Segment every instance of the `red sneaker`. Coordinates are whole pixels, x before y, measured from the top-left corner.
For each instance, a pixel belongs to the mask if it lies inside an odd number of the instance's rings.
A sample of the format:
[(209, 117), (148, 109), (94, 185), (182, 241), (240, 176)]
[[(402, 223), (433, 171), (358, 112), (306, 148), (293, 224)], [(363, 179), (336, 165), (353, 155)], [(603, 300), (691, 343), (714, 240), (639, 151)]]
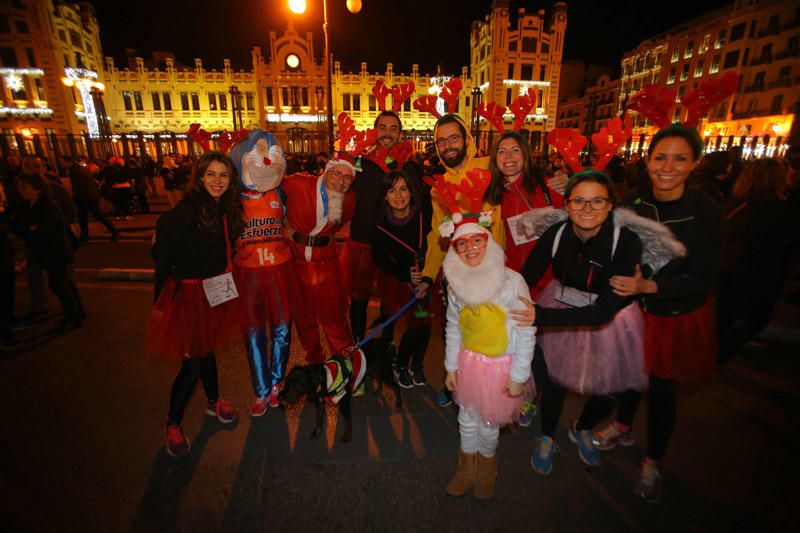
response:
[(166, 432), (166, 448), (169, 455), (173, 457), (180, 457), (188, 453), (190, 449), (190, 441), (184, 436), (181, 425), (168, 425)]
[(250, 415), (253, 417), (258, 417), (262, 416), (267, 412), (267, 408), (268, 400), (271, 396), (266, 396), (261, 398), (257, 398), (250, 411)]
[(279, 384), (274, 384), (271, 388), (270, 394), (268, 396), (269, 403), (269, 407), (275, 409), (280, 406), (279, 395), (281, 388)]
[(234, 422), (238, 417), (238, 410), (227, 400), (220, 398), (214, 403), (208, 403), (206, 410), (206, 414), (210, 416), (216, 416), (220, 422), (225, 424)]

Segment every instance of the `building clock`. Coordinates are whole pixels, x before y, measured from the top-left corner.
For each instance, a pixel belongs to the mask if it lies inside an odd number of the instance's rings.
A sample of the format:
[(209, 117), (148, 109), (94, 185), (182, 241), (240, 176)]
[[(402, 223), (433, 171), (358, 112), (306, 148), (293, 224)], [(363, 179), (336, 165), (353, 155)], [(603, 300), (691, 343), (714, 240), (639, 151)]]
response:
[(289, 54), (286, 58), (286, 62), (287, 66), (291, 69), (296, 69), (299, 65), (300, 61), (298, 56), (294, 54)]

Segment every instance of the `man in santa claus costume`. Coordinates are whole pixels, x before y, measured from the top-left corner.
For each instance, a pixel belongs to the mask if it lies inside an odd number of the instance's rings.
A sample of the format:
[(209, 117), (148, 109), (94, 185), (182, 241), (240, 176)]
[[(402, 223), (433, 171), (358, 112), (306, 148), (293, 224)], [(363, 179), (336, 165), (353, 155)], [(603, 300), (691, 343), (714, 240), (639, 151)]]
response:
[(282, 185), (286, 194), (287, 224), (291, 229), (289, 242), (294, 258), (294, 265), (299, 283), (299, 295), (293, 298), (293, 318), (309, 363), (322, 363), (324, 359), (318, 328), (322, 327), (332, 351), (337, 353), (355, 344), (347, 321), (347, 296), (343, 289), (335, 240), (335, 235), (353, 216), (355, 205), (355, 195), (350, 189), (361, 164), (346, 152), (335, 152), (326, 165), (324, 173), (318, 177), (304, 172), (287, 176)]
[(296, 279), (293, 268), (291, 251), (285, 237), (284, 226), (284, 205), (278, 188), (285, 174), (285, 158), (273, 134), (257, 129), (235, 145), (230, 153), (238, 169), (241, 182), (243, 213), (243, 228), (236, 245), (234, 275), (242, 303), (244, 324), (243, 332), (254, 391), (256, 398), (250, 412), (254, 418), (265, 414), (268, 406), (278, 408), (278, 384), (284, 377), (289, 354), (291, 326), (289, 309), (290, 297), (296, 293)]

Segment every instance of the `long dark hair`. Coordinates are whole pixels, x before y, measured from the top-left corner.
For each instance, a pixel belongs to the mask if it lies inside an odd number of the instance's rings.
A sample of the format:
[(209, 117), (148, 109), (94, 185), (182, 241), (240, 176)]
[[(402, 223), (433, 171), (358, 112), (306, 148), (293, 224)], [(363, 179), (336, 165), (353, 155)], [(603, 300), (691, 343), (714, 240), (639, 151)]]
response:
[[(237, 170), (232, 160), (226, 155), (220, 152), (208, 152), (199, 158), (194, 167), (192, 174), (191, 185), (186, 197), (198, 206), (198, 226), (201, 231), (214, 234), (222, 233), (222, 216), (227, 216), (228, 232), (228, 237), (232, 241), (239, 236), (242, 228), (242, 217), (243, 209), (241, 197), (241, 188)], [(209, 165), (215, 161), (222, 163), (227, 167), (230, 178), (229, 187), (219, 200), (215, 201), (206, 190), (203, 184), (202, 179)]]
[(691, 148), (693, 156), (693, 161), (697, 161), (701, 157), (704, 147), (704, 143), (697, 130), (693, 128), (687, 128), (677, 122), (657, 132), (652, 138), (648, 148), (648, 157), (652, 156), (653, 152), (660, 141), (669, 138), (676, 137), (684, 139)]
[(383, 175), (382, 179), (381, 188), (382, 193), (381, 200), (380, 220), (383, 221), (386, 217), (388, 203), (386, 197), (387, 191), (394, 186), (398, 179), (402, 178), (409, 190), (411, 196), (410, 201), (411, 212), (415, 212), (420, 209), (422, 202), (422, 192), (420, 187), (416, 180), (412, 179), (404, 170), (393, 170)]
[(528, 193), (534, 193), (537, 186), (545, 191), (544, 170), (534, 165), (530, 148), (522, 135), (515, 131), (506, 131), (499, 138), (492, 148), (489, 166), (491, 173), (491, 180), (484, 195), (484, 201), (492, 205), (501, 205), (505, 182), (505, 177), (497, 165), (497, 155), (500, 143), (504, 140), (511, 138), (518, 144), (523, 156), (523, 166), (521, 174), (521, 185), (523, 190)]

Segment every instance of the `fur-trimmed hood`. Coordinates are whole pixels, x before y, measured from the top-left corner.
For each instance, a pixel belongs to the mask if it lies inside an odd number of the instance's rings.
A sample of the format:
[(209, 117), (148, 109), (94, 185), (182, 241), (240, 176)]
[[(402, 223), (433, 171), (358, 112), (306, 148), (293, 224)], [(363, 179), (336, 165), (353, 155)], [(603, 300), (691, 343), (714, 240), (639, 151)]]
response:
[[(677, 240), (670, 230), (662, 224), (639, 215), (627, 208), (615, 208), (612, 212), (615, 227), (624, 227), (637, 234), (642, 242), (642, 264), (648, 265), (654, 274), (670, 261), (678, 257), (684, 257), (687, 252), (685, 246)], [(530, 238), (538, 239), (550, 227), (568, 219), (568, 213), (563, 209), (557, 209), (549, 206), (543, 208), (533, 209), (523, 214), (518, 223), (518, 229), (524, 234)]]

